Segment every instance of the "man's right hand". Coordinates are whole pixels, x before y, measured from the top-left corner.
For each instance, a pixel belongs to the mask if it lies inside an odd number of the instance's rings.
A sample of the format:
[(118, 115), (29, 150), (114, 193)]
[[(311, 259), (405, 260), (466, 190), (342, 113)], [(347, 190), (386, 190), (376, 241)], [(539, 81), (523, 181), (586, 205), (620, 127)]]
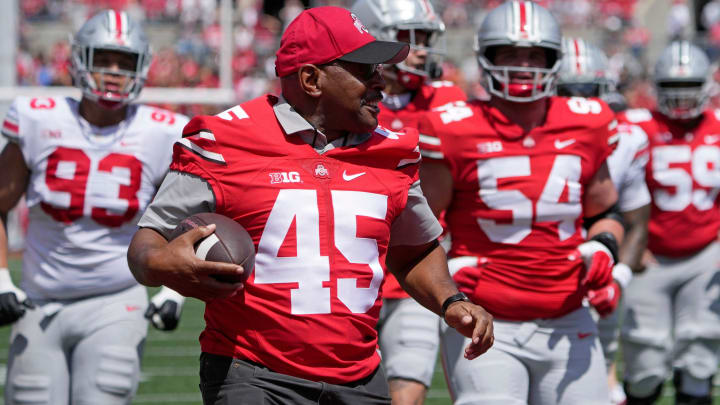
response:
[(23, 291), (15, 286), (10, 277), (10, 272), (6, 269), (0, 269), (0, 326), (12, 324), (25, 314), (26, 309), (35, 307)]
[(131, 267), (141, 267), (146, 279), (137, 279), (147, 285), (163, 284), (184, 296), (196, 298), (205, 301), (233, 296), (243, 288), (243, 283), (229, 283), (216, 280), (213, 276), (218, 275), (237, 277), (243, 273), (243, 267), (235, 264), (206, 261), (196, 257), (194, 249), (195, 243), (214, 232), (216, 225), (208, 225), (195, 228), (168, 242), (158, 233), (151, 229), (144, 228), (139, 230), (134, 237), (129, 250), (128, 256)]
[(493, 317), (485, 309), (478, 305), (465, 301), (458, 301), (451, 304), (447, 309), (444, 320), (449, 326), (454, 328), (462, 335), (471, 339), (470, 343), (465, 349), (464, 357), (471, 360), (481, 355), (491, 348), (494, 342), (493, 321)]

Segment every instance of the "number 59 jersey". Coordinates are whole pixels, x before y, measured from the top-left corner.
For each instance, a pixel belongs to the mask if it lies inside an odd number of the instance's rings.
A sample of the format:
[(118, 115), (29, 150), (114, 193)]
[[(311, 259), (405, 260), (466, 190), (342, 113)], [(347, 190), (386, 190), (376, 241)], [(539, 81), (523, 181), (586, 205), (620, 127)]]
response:
[(720, 227), (720, 212), (718, 204), (718, 195), (720, 191), (720, 110), (705, 110), (698, 126), (689, 130), (676, 125), (662, 114), (642, 109), (627, 110), (621, 118), (642, 128), (647, 134), (650, 147), (650, 158), (646, 168), (646, 181), (652, 195), (651, 216), (648, 228), (648, 248), (656, 255), (682, 257), (696, 253), (718, 238)]
[(594, 99), (551, 97), (545, 123), (523, 135), (523, 130), (486, 102), (456, 103), (437, 108), (422, 121), (419, 130), (421, 134), (435, 137), (433, 156), (440, 157), (451, 172), (454, 186), (452, 202), (445, 215), (453, 243), (448, 256), (456, 257), (469, 256), (469, 265), (458, 270), (453, 276), (460, 289), (499, 319), (522, 320), (559, 317), (581, 306), (584, 291), (578, 288), (583, 271), (583, 263), (575, 248), (584, 241), (581, 227), (583, 216), (583, 194), (587, 185), (612, 151), (617, 141), (617, 125), (612, 112), (602, 101)]
[(102, 128), (92, 127), (78, 114), (79, 102), (70, 98), (31, 98), (19, 97), (13, 103), (3, 123), (2, 134), (10, 141), (18, 144), (30, 173), (26, 197), (29, 210), (29, 227), (23, 259), (22, 287), (32, 299), (72, 299), (120, 290), (136, 283), (127, 265), (126, 252), (140, 216), (155, 193), (169, 166), (174, 141), (180, 138), (186, 117), (163, 110), (137, 105), (129, 106), (127, 119), (116, 126)]

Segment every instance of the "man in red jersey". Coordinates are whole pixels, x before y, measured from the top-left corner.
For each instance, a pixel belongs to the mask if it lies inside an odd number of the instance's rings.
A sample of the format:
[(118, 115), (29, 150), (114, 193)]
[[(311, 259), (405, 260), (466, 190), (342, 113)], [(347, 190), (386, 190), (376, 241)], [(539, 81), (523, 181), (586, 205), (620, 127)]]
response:
[(686, 41), (677, 41), (670, 44), (661, 54), (655, 66), (654, 80), (658, 96), (657, 111), (629, 110), (621, 118), (641, 127), (647, 134), (650, 145), (650, 159), (646, 169), (646, 181), (652, 196), (648, 248), (653, 257), (644, 273), (637, 275), (629, 285), (625, 302), (626, 311), (621, 329), (621, 339), (626, 366), (624, 378), (628, 404), (652, 404), (660, 395), (665, 381), (673, 372), (677, 404), (711, 404), (712, 379), (717, 370), (720, 347), (720, 246), (717, 241), (720, 222), (717, 197), (720, 190), (720, 112), (706, 109), (711, 87), (709, 60), (702, 50)]
[[(302, 12), (287, 28), (277, 53), (276, 70), (281, 79), (282, 97), (267, 95), (232, 108), (214, 117), (197, 117), (186, 126), (183, 139), (175, 147), (172, 167), (129, 249), (129, 261), (138, 280), (147, 285), (167, 284), (178, 291), (206, 301), (206, 328), (201, 337), (201, 389), (205, 403), (389, 404), (388, 388), (377, 351), (376, 325), (381, 305), (379, 290), (387, 267), (411, 295), (471, 339), (465, 354), (471, 360), (492, 346), (491, 316), (460, 294), (447, 271), (445, 256), (436, 239), (442, 231), (421, 193), (418, 177), (419, 156), (417, 131), (395, 132), (377, 126), (378, 107), (385, 84), (380, 63), (397, 63), (407, 57), (407, 43), (377, 41), (356, 16), (340, 7), (317, 7)], [(255, 269), (246, 283), (225, 284), (212, 280), (211, 274), (237, 274), (243, 271), (239, 266), (201, 261), (193, 256), (192, 243), (213, 232), (213, 226), (198, 228), (169, 243), (165, 238), (182, 217), (199, 212), (216, 212), (235, 219), (249, 232), (257, 246)]]
[[(366, 24), (369, 31), (378, 39), (405, 42), (410, 45), (409, 57), (397, 64), (384, 66), (383, 73), (386, 83), (378, 117), (379, 124), (394, 131), (407, 127), (416, 128), (420, 116), (432, 108), (456, 101), (463, 101), (467, 98), (462, 90), (450, 82), (431, 80), (438, 77), (440, 72), (439, 64), (444, 53), (443, 44), (444, 25), (427, 0), (410, 0), (390, 2), (382, 0), (357, 0), (350, 10)], [(439, 337), (439, 320), (437, 316), (414, 300), (403, 290), (395, 278), (389, 273), (382, 287), (383, 306), (378, 324), (379, 345), (392, 399), (394, 404), (422, 404), (432, 379), (436, 362)], [(420, 141), (421, 155), (427, 150), (421, 137)]]
[[(609, 404), (604, 360), (597, 336), (597, 327), (583, 299), (589, 295), (607, 301), (593, 303), (609, 311), (618, 302), (608, 295), (597, 297), (595, 293), (610, 285), (618, 238), (622, 235), (621, 223), (612, 218), (617, 195), (605, 162), (617, 141), (614, 113), (599, 99), (553, 97), (554, 83), (560, 65), (561, 33), (557, 22), (548, 11), (531, 1), (509, 1), (489, 12), (478, 32), (478, 58), (491, 99), (439, 107), (420, 122), (420, 133), (436, 137), (441, 160), (424, 159), (422, 184), (434, 212), (447, 210), (445, 216), (452, 239), (449, 268), (460, 290), (494, 315), (495, 345), (477, 361), (467, 362), (458, 349), (466, 338), (441, 324), (441, 351), (453, 400), (458, 404)], [(583, 235), (583, 222), (588, 228), (588, 240)]]

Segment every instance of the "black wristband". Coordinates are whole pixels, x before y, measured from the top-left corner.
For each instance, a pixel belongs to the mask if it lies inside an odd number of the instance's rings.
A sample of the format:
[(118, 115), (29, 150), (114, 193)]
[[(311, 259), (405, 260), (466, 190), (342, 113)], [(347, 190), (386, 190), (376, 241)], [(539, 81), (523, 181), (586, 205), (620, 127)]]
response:
[(441, 316), (444, 320), (447, 308), (453, 303), (460, 301), (470, 302), (468, 301), (470, 301), (468, 297), (463, 293), (462, 292), (458, 292), (458, 293), (451, 296), (446, 299), (443, 303), (441, 309)]
[(612, 255), (614, 262), (617, 263), (619, 262), (618, 251), (618, 243), (615, 237), (612, 233), (608, 232), (602, 232), (595, 235), (589, 240), (594, 240), (599, 242), (608, 248)]

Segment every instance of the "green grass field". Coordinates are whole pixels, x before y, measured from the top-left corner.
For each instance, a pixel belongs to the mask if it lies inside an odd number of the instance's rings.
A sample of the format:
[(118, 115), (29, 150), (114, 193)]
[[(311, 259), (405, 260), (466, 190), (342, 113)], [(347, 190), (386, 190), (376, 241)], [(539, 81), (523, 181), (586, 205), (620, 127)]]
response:
[[(181, 321), (177, 330), (169, 333), (158, 331), (150, 326), (142, 366), (142, 380), (133, 405), (150, 404), (202, 404), (199, 392), (198, 362), (199, 350), (198, 336), (204, 326), (202, 302), (194, 299), (187, 299)], [(439, 363), (435, 372), (432, 386), (428, 394), (426, 405), (451, 405), (441, 367)], [(0, 328), (0, 383), (4, 390), (4, 379), (10, 328)], [(669, 405), (673, 403), (671, 385), (667, 385), (662, 399), (658, 404)], [(19, 279), (19, 261), (13, 259), (10, 265), (15, 281)], [(713, 405), (720, 405), (720, 395), (716, 382), (716, 395)]]

